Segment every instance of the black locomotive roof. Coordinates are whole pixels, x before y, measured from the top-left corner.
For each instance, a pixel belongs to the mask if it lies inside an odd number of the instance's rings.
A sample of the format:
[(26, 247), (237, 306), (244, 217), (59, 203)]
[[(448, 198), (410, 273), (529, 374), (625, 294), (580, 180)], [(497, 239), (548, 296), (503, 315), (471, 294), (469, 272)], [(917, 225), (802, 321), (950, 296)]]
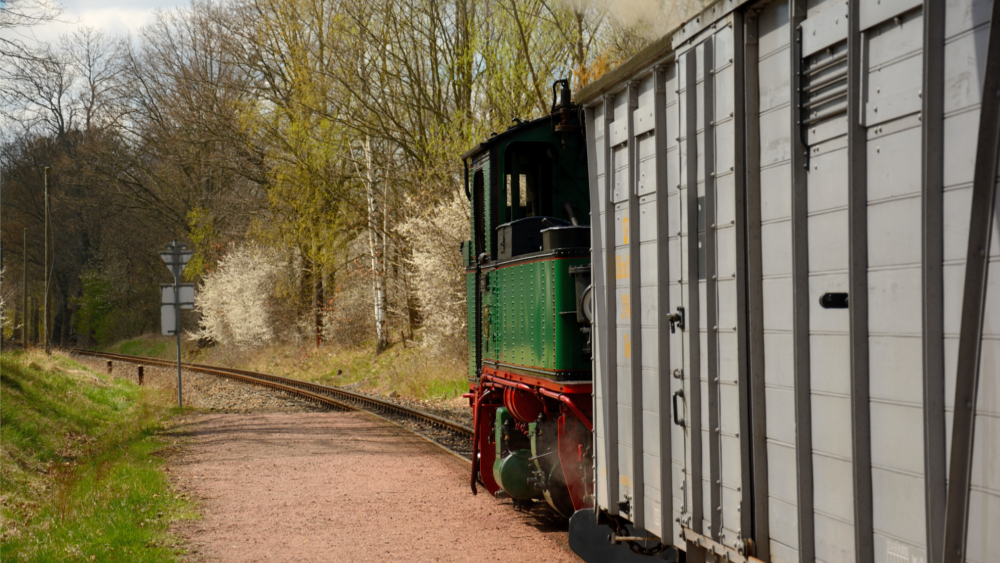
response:
[(516, 124), (510, 127), (502, 133), (497, 134), (495, 133), (466, 152), (460, 157), (464, 160), (474, 156), (488, 149), (490, 145), (502, 140), (510, 135), (521, 133), (534, 128), (544, 122), (550, 122), (553, 115), (547, 115), (530, 121), (517, 120)]

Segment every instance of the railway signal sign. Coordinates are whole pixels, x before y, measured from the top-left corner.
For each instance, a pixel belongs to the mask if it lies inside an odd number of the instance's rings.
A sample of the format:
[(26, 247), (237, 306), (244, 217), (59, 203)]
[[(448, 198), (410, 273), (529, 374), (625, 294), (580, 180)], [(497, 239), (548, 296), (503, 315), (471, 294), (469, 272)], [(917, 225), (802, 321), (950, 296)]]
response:
[(161, 284), (161, 334), (166, 335), (174, 334), (176, 338), (177, 358), (177, 380), (178, 406), (183, 406), (182, 401), (180, 321), (180, 312), (181, 308), (190, 309), (194, 307), (194, 284), (180, 284), (180, 276), (194, 253), (176, 241), (166, 246), (167, 250), (159, 253), (161, 257), (174, 276), (174, 284)]
[(175, 241), (171, 245), (167, 245), (168, 250), (159, 252), (160, 256), (175, 277), (175, 285), (180, 276), (193, 254), (193, 251), (186, 250), (186, 246), (180, 245)]
[[(195, 298), (194, 284), (178, 284), (178, 303), (182, 309), (194, 309), (194, 296)], [(174, 285), (170, 284), (160, 284), (161, 290), (161, 304), (169, 304), (173, 305), (175, 302)]]
[(194, 309), (194, 284), (178, 284), (176, 293), (175, 286), (171, 284), (160, 284), (161, 290), (161, 334), (165, 336), (175, 334), (179, 329), (177, 312), (177, 304), (182, 309)]

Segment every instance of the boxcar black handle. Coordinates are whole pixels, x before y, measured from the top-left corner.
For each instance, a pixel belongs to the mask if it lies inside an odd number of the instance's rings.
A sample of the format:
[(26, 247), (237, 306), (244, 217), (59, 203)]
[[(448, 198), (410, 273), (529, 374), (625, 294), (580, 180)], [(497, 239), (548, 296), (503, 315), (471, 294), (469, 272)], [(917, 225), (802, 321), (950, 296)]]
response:
[(848, 293), (826, 293), (821, 296), (819, 301), (821, 306), (825, 309), (843, 309), (849, 307), (849, 297)]
[(674, 392), (672, 396), (673, 410), (673, 420), (675, 425), (681, 426), (685, 426), (685, 421), (682, 419), (678, 419), (679, 409), (677, 399), (684, 396), (683, 390), (679, 390)]

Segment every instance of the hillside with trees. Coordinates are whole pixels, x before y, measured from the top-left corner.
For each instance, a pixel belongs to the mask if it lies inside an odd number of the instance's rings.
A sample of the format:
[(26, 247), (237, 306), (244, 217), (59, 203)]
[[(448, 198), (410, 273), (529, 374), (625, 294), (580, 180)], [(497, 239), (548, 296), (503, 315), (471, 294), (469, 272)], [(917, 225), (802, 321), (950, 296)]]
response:
[(100, 346), (159, 330), (159, 284), (170, 279), (156, 252), (177, 239), (196, 252), (184, 276), (199, 287), (196, 311), (185, 322), (200, 343), (247, 350), (276, 343), (370, 349), (377, 353), (399, 340), (417, 340), (432, 352), (459, 358), (465, 351), (465, 290), (458, 245), (468, 237), (468, 202), (464, 193), (460, 155), (493, 132), (549, 112), (552, 80), (571, 76), (577, 90), (701, 7), (703, 1), (627, 3), (568, 0), (287, 0), (195, 0), (187, 7), (161, 13), (135, 37), (110, 36), (100, 29), (83, 28), (49, 45), (30, 45), (19, 32), (58, 17), (58, 11), (42, 0), (8, 0), (0, 15), (0, 186), (2, 190), (3, 338), (41, 341), (43, 293), (43, 168), (51, 167), (52, 274), (49, 311), (52, 342), (63, 345)]

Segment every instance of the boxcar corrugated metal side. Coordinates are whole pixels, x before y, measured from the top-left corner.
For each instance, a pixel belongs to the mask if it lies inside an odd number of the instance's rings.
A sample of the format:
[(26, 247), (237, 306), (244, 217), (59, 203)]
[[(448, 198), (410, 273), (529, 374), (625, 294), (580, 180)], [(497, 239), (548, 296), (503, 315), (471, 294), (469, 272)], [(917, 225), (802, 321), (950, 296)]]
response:
[(586, 113), (591, 197), (595, 304), (594, 406), (595, 496), (598, 509), (687, 552), (688, 560), (840, 561), (876, 562), (988, 561), (1000, 555), (1000, 236), (996, 203), (1000, 89), (1000, 26), (990, 26), (999, 8), (989, 1), (838, 0), (728, 1), (716, 3), (631, 61), (578, 94)]

